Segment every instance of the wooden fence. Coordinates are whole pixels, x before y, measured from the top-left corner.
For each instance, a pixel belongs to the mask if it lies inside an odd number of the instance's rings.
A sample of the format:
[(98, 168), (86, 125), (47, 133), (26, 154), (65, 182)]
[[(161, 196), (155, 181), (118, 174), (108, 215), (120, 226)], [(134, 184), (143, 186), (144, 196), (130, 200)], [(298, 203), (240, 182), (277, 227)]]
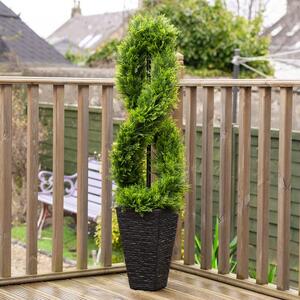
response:
[[(290, 259), (291, 188), (292, 128), (292, 88), (300, 86), (300, 81), (254, 80), (180, 80), (180, 95), (186, 106), (186, 116), (185, 137), (186, 143), (187, 177), (190, 187), (185, 197), (184, 232), (184, 260), (172, 262), (172, 268), (198, 274), (216, 280), (285, 299), (298, 299), (298, 291), (290, 289), (289, 263)], [(86, 275), (87, 261), (87, 170), (88, 148), (88, 84), (101, 85), (103, 89), (102, 106), (101, 154), (102, 158), (102, 242), (101, 261), (103, 266), (111, 267), (111, 202), (112, 198), (108, 154), (113, 140), (112, 103), (113, 79), (34, 78), (18, 77), (0, 77), (0, 278), (0, 285), (20, 281), (20, 279), (10, 279), (11, 257), (10, 247), (11, 243), (11, 160), (12, 84), (25, 84), (28, 88), (28, 126), (27, 169), (28, 173), (27, 188), (27, 225), (29, 232), (27, 236), (26, 276), (20, 282), (36, 280), (37, 248), (37, 232), (36, 228), (37, 210), (38, 137), (36, 130), (38, 119), (38, 85), (45, 83), (53, 85), (54, 112), (53, 117), (53, 150), (54, 198), (52, 270), (56, 278)], [(77, 272), (62, 275), (62, 243), (64, 152), (64, 87), (67, 83), (78, 85), (77, 152), (78, 196), (77, 253)], [(251, 180), (251, 91), (252, 87), (258, 87), (260, 92), (259, 127), (258, 141), (257, 184), (257, 214), (256, 281), (249, 280), (249, 246), (251, 225), (249, 215), (251, 208), (250, 194)], [(218, 270), (212, 270), (211, 258), (213, 225), (214, 151), (214, 134), (213, 121), (215, 88), (222, 88), (220, 138), (219, 181), (219, 259)], [(229, 244), (232, 233), (232, 219), (233, 211), (231, 198), (234, 193), (232, 178), (233, 171), (232, 164), (232, 89), (235, 85), (240, 88), (239, 103), (237, 181), (236, 229), (237, 233), (237, 275), (229, 274)], [(197, 161), (196, 156), (196, 101), (198, 88), (204, 88), (203, 109), (203, 123), (201, 141), (201, 206), (200, 217), (202, 250), (200, 267), (194, 264), (194, 235), (197, 221), (196, 216)], [(277, 186), (277, 249), (276, 253), (277, 273), (276, 287), (267, 283), (267, 267), (269, 263), (268, 247), (269, 243), (270, 184), (272, 156), (278, 161)], [(271, 138), (270, 123), (271, 109), (270, 92), (273, 87), (281, 89), (281, 100), (278, 156), (270, 153)], [(182, 128), (182, 109), (176, 115), (178, 125)], [(180, 233), (175, 244), (180, 246)], [(182, 90), (190, 90), (187, 98)], [(38, 280), (46, 280), (44, 275)], [(54, 278), (50, 273), (49, 278)]]
[[(299, 244), (299, 234), (298, 225), (300, 213), (299, 209), (300, 197), (300, 186), (296, 183), (300, 181), (300, 132), (293, 132), (292, 137), (292, 159), (291, 163), (292, 175), (291, 209), (291, 223), (290, 228), (291, 232), (290, 245), (291, 254), (290, 269), (290, 282), (292, 286), (296, 286), (298, 282), (298, 267), (297, 267), (299, 256), (298, 250)], [(270, 183), (269, 242), (270, 264), (276, 264), (277, 234), (277, 181), (279, 138), (279, 131), (274, 129), (270, 133), (270, 147), (271, 151), (270, 172)], [(255, 270), (256, 257), (257, 213), (257, 200), (258, 192), (257, 188), (258, 138), (258, 130), (251, 128), (251, 146), (250, 187), (250, 204), (249, 217), (250, 219), (249, 246), (250, 267)], [(65, 174), (76, 174), (77, 164), (76, 166), (77, 140), (76, 134), (77, 130), (77, 106), (71, 106), (65, 106)], [(46, 140), (41, 144), (41, 148), (44, 149), (40, 159), (41, 169), (52, 170), (52, 157), (53, 139), (52, 132), (53, 106), (48, 104), (44, 104), (40, 106), (40, 115), (43, 125), (47, 128), (48, 136)], [(213, 148), (213, 178), (212, 182), (213, 204), (213, 217), (216, 218), (219, 214), (219, 194), (220, 188), (219, 184), (220, 176), (220, 127), (214, 127)], [(236, 234), (237, 185), (238, 181), (237, 167), (238, 155), (238, 126), (233, 126), (232, 137), (232, 187), (234, 192), (231, 201), (232, 212), (230, 236), (232, 240)], [(202, 148), (202, 126), (197, 126), (196, 133), (196, 222), (195, 234), (199, 235), (201, 230), (200, 222), (201, 190), (201, 170)], [(101, 109), (93, 107), (89, 109), (89, 131), (88, 148), (90, 157), (101, 148)], [(121, 120), (114, 120), (114, 137), (116, 136)]]

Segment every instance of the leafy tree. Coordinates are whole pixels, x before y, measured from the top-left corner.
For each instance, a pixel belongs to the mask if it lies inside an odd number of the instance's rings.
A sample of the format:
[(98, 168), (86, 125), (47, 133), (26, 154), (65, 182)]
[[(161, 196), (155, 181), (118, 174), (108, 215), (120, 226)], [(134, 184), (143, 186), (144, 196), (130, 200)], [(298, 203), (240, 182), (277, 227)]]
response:
[[(234, 49), (241, 48), (241, 56), (262, 56), (268, 54), (269, 43), (269, 39), (260, 35), (263, 19), (261, 14), (252, 20), (248, 20), (240, 16), (236, 16), (225, 7), (222, 0), (216, 0), (214, 4), (210, 5), (207, 0), (147, 0), (145, 3), (145, 10), (151, 10), (154, 15), (164, 15), (170, 19), (172, 24), (175, 25), (180, 32), (178, 40), (178, 45), (180, 50), (184, 55), (186, 65), (195, 69), (219, 70), (225, 72), (231, 72), (232, 68), (232, 58)], [(272, 74), (273, 70), (268, 62), (259, 61), (251, 63), (252, 66), (267, 74)]]
[(91, 55), (87, 60), (87, 64), (92, 67), (95, 63), (100, 61), (108, 63), (113, 62), (116, 60), (117, 56), (117, 49), (120, 43), (120, 41), (116, 39), (114, 39), (108, 42), (100, 48), (96, 50), (96, 52)]
[(83, 54), (75, 53), (74, 53), (70, 50), (68, 50), (65, 54), (65, 58), (73, 64), (78, 65), (84, 65), (86, 64), (87, 56)]

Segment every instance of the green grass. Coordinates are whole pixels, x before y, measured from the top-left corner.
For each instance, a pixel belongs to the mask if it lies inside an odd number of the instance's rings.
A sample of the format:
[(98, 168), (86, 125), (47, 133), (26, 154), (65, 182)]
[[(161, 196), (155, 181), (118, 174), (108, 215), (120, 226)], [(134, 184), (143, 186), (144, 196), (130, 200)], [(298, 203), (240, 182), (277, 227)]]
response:
[[(71, 217), (64, 217), (64, 237), (63, 254), (64, 258), (69, 260), (76, 261), (76, 235), (74, 219)], [(52, 226), (50, 225), (43, 228), (41, 239), (38, 240), (38, 249), (46, 252), (50, 254), (52, 253)], [(12, 231), (12, 238), (26, 244), (26, 224), (20, 224), (22, 225), (13, 226)], [(89, 256), (88, 260), (88, 264), (91, 265), (94, 263), (91, 254), (91, 250), (98, 250), (93, 236), (88, 236), (88, 252)], [(118, 250), (113, 250), (113, 263), (119, 262), (123, 261), (123, 256), (122, 251)]]

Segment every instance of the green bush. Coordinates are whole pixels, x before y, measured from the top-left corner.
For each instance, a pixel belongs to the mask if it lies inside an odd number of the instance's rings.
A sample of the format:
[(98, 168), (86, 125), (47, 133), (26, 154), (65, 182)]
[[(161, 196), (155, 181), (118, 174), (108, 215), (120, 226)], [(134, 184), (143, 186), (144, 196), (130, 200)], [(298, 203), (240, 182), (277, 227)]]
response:
[(91, 66), (96, 62), (98, 62), (100, 61), (108, 63), (116, 61), (117, 57), (117, 49), (120, 43), (120, 41), (116, 39), (113, 39), (107, 43), (102, 47), (96, 50), (96, 52), (89, 56), (87, 60), (87, 64)]
[[(121, 240), (120, 235), (119, 228), (117, 220), (116, 211), (114, 210), (112, 210), (112, 246), (114, 251), (122, 250)], [(99, 249), (101, 245), (102, 230), (101, 229), (101, 222), (99, 222), (96, 227), (95, 237), (96, 245), (97, 245)]]
[(74, 53), (70, 50), (68, 50), (65, 54), (65, 58), (73, 64), (78, 65), (84, 65), (86, 64), (87, 56), (83, 54), (78, 54)]
[[(249, 21), (243, 17), (236, 16), (231, 12), (226, 9), (220, 0), (216, 0), (214, 5), (210, 5), (207, 0), (163, 0), (159, 1), (145, 1), (146, 10), (151, 10), (154, 15), (164, 15), (170, 19), (172, 24), (177, 27), (180, 31), (178, 39), (178, 45), (181, 51), (184, 55), (186, 65), (195, 69), (218, 70), (225, 72), (232, 72), (232, 60), (234, 49), (240, 48), (242, 56), (246, 57), (251, 56), (262, 56), (268, 54), (269, 42), (269, 38), (260, 35), (263, 20), (261, 16), (256, 17), (253, 21)], [(266, 74), (272, 74), (273, 70), (269, 63), (264, 61), (252, 62), (251, 66), (258, 69)]]
[[(179, 131), (170, 116), (170, 112), (177, 102), (177, 78), (176, 43), (177, 31), (164, 16), (154, 18), (150, 16), (142, 16), (138, 15), (130, 22), (128, 35), (121, 44), (119, 48), (119, 55), (117, 63), (117, 87), (128, 111), (128, 119), (122, 124), (112, 151), (112, 163), (113, 177), (117, 185), (116, 197), (118, 207), (129, 208), (141, 214), (159, 208), (171, 209), (177, 211), (181, 209), (185, 184), (185, 178), (183, 156), (183, 144)], [(146, 187), (146, 150), (149, 145), (153, 145), (156, 150), (151, 163), (154, 172), (157, 176), (157, 180), (150, 187)]]

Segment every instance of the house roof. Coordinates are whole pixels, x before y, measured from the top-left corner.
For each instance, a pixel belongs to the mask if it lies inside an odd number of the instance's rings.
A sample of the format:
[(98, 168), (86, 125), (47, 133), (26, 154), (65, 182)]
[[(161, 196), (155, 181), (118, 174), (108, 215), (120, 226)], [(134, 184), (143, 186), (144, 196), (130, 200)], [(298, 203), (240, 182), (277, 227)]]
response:
[(3, 63), (12, 62), (23, 65), (39, 65), (43, 64), (52, 65), (69, 65), (69, 63), (55, 48), (40, 37), (24, 23), (18, 15), (17, 15), (0, 1), (0, 62)]
[[(300, 21), (299, 17), (300, 9), (300, 4), (298, 0), (294, 1), (295, 0), (289, 0), (288, 3), (287, 13), (271, 26), (265, 30), (264, 35), (270, 35), (271, 39), (271, 44), (270, 51), (273, 53), (286, 51), (300, 49)], [(296, 56), (300, 58), (300, 53)]]
[(78, 15), (71, 18), (47, 38), (48, 42), (55, 46), (57, 50), (64, 54), (68, 49), (66, 51), (66, 41), (70, 50), (74, 50), (77, 52), (84, 52), (87, 50), (94, 50), (101, 44), (108, 40), (117, 30), (122, 30), (123, 26), (127, 24), (129, 16), (133, 14), (133, 11), (124, 11), (120, 12), (117, 12), (86, 16)]

